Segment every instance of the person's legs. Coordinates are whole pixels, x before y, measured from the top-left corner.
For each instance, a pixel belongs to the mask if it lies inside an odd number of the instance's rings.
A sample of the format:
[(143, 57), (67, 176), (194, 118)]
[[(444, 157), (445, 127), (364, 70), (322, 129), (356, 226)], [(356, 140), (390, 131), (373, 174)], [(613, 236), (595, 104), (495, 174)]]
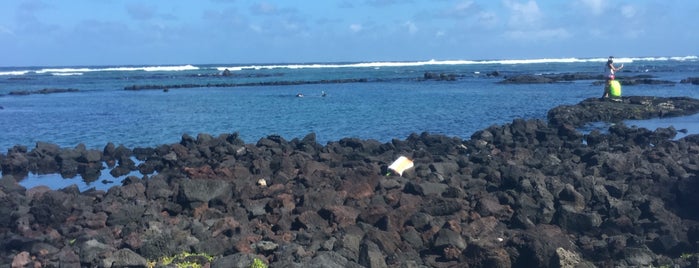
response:
[(612, 74), (613, 75), (609, 75), (606, 79), (605, 87), (604, 88), (604, 92), (602, 98), (606, 98), (609, 97), (611, 84), (611, 81), (614, 80), (615, 76)]

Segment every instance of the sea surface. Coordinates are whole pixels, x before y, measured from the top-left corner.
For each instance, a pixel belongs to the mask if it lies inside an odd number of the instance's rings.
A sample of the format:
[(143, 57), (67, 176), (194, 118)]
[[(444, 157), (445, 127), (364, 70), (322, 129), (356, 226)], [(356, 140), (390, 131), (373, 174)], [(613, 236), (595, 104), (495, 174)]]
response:
[[(426, 132), (468, 139), (476, 131), (493, 125), (509, 123), (518, 118), (531, 119), (546, 119), (546, 113), (555, 106), (575, 104), (587, 98), (600, 97), (604, 88), (591, 79), (564, 83), (515, 85), (498, 83), (508, 76), (523, 74), (554, 74), (571, 73), (602, 74), (607, 57), (512, 60), (463, 60), (447, 61), (269, 64), (188, 64), (169, 66), (110, 66), (0, 67), (0, 152), (5, 153), (15, 145), (27, 146), (30, 151), (39, 140), (65, 147), (74, 147), (81, 143), (92, 149), (102, 149), (109, 142), (131, 148), (148, 147), (179, 142), (183, 135), (238, 133), (246, 143), (255, 143), (261, 138), (276, 134), (288, 140), (314, 133), (321, 144), (349, 137), (387, 142), (393, 139), (404, 139), (412, 133)], [(675, 57), (640, 57), (618, 58), (614, 63), (626, 66), (618, 76), (651, 75), (654, 79), (676, 82), (672, 85), (651, 85), (623, 86), (623, 95), (684, 96), (699, 98), (699, 86), (679, 83), (682, 79), (699, 76), (699, 58), (695, 56)], [(629, 121), (631, 125), (650, 128), (673, 126), (677, 129), (686, 129), (688, 134), (699, 134), (699, 115), (679, 118)], [(40, 178), (40, 183), (60, 188), (58, 183), (47, 183), (46, 175), (31, 175), (22, 182), (27, 186), (32, 186), (32, 179)], [(425, 80), (425, 73), (443, 74), (455, 77), (454, 81)], [(163, 86), (159, 89), (132, 91), (124, 88), (145, 85)], [(61, 93), (39, 94), (43, 90), (70, 91)]]

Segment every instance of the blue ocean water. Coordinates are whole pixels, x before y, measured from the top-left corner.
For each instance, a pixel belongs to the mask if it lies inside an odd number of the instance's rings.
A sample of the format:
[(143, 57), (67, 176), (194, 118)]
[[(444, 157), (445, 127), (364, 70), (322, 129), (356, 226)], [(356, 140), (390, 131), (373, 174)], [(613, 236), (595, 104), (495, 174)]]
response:
[[(269, 135), (279, 135), (286, 139), (301, 138), (313, 131), (321, 144), (349, 137), (386, 141), (405, 138), (412, 133), (428, 132), (467, 139), (476, 131), (494, 124), (508, 123), (517, 118), (545, 120), (548, 110), (559, 105), (574, 104), (588, 98), (602, 96), (602, 88), (587, 80), (567, 83), (520, 85), (499, 84), (503, 77), (520, 74), (544, 74), (577, 73), (602, 74), (606, 57), (589, 59), (559, 59), (347, 63), (289, 64), (224, 64), (157, 66), (4, 67), (0, 68), (0, 153), (18, 144), (33, 148), (38, 141), (50, 142), (63, 147), (73, 147), (81, 143), (90, 148), (102, 149), (108, 142), (133, 148), (178, 142), (183, 134), (195, 136), (199, 133), (217, 134), (237, 132), (249, 144)], [(699, 70), (699, 57), (616, 58), (626, 66), (619, 76), (650, 75), (656, 79), (676, 82), (689, 77), (696, 77)], [(699, 98), (699, 86), (677, 83), (673, 85), (644, 85), (623, 87), (623, 95), (684, 96)], [(184, 84), (206, 85), (213, 84), (248, 85), (229, 87), (170, 88), (167, 92), (161, 90), (126, 91), (125, 87), (136, 85), (180, 85)], [(422, 80), (425, 72), (450, 74), (456, 77), (455, 81)], [(33, 92), (44, 89), (77, 89), (77, 92), (19, 95), (9, 93), (20, 91)], [(250, 83), (293, 82), (315, 82), (280, 86), (264, 85), (254, 86)], [(680, 119), (690, 131), (697, 131), (696, 118)], [(328, 81), (362, 79), (367, 82), (343, 83), (316, 83), (322, 80)], [(227, 68), (232, 76), (220, 76)], [(486, 75), (495, 71), (500, 75), (495, 77)], [(302, 92), (303, 98), (295, 97)]]

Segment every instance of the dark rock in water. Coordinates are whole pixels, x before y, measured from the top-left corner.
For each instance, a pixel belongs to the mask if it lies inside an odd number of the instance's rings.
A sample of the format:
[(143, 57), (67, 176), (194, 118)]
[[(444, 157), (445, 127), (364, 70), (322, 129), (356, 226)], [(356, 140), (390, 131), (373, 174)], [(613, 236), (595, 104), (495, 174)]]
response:
[(2, 158), (2, 163), (0, 163), (2, 168), (3, 174), (26, 175), (29, 171), (30, 161), (27, 157), (26, 152), (10, 152)]
[(567, 124), (578, 127), (586, 123), (602, 121), (609, 122), (620, 122), (624, 120), (635, 119), (644, 119), (670, 117), (695, 114), (699, 111), (699, 100), (685, 97), (672, 97), (668, 98), (636, 96), (622, 97), (620, 102), (614, 102), (607, 99), (597, 99), (595, 98), (587, 99), (576, 105), (568, 105), (555, 107), (548, 112), (549, 123), (558, 126)]
[(679, 82), (682, 83), (690, 83), (694, 85), (699, 85), (699, 77), (688, 77), (690, 78), (683, 79)]
[[(602, 75), (594, 75), (586, 73), (568, 73), (564, 74), (542, 74), (538, 75), (526, 74), (506, 77), (498, 83), (505, 84), (540, 84), (562, 82), (567, 82), (585, 80), (595, 80), (592, 85), (601, 85), (605, 83), (605, 77)], [(675, 85), (674, 81), (656, 80), (652, 76), (644, 75), (639, 75), (635, 76), (617, 76), (617, 80), (619, 80), (622, 85), (629, 85), (629, 86), (642, 84), (657, 85)]]
[(673, 85), (676, 83), (672, 81), (663, 80), (659, 80), (648, 78), (626, 78), (624, 79), (620, 79), (622, 85), (639, 85), (643, 84), (648, 85)]
[[(127, 148), (109, 143), (102, 151), (83, 147), (64, 148), (41, 142), (32, 150), (17, 145), (0, 157), (4, 177), (0, 180), (0, 259), (5, 263), (32, 261), (51, 268), (59, 265), (141, 267), (152, 261), (186, 252), (211, 254), (213, 259), (197, 256), (190, 259), (214, 267), (250, 267), (254, 263), (264, 263), (274, 267), (527, 267), (690, 267), (697, 262), (685, 254), (699, 251), (699, 214), (695, 204), (699, 203), (699, 134), (675, 140), (675, 128), (642, 129), (616, 124), (605, 134), (598, 131), (583, 135), (575, 127), (590, 122), (686, 115), (699, 112), (698, 100), (684, 98), (624, 97), (621, 102), (589, 99), (575, 105), (556, 107), (549, 112), (549, 121), (519, 119), (475, 132), (468, 140), (423, 133), (382, 144), (376, 141), (347, 138), (324, 145), (317, 144), (314, 134), (289, 141), (275, 134), (246, 145), (237, 134), (182, 136), (181, 142), (149, 148)], [(144, 176), (130, 176), (107, 191), (80, 191), (74, 186), (55, 191), (44, 187), (25, 189), (16, 182), (14, 173), (32, 172), (89, 174), (104, 160), (117, 175), (139, 170)], [(416, 165), (399, 176), (385, 171), (398, 156), (407, 156)]]
[(454, 74), (438, 73), (429, 72), (425, 72), (422, 79), (427, 80), (447, 81), (456, 81), (458, 75)]
[(519, 75), (517, 76), (507, 77), (502, 81), (498, 83), (507, 84), (532, 84), (553, 83), (557, 81), (552, 78), (551, 78), (539, 75)]
[(10, 95), (22, 95), (41, 94), (45, 94), (62, 93), (72, 92), (76, 92), (80, 91), (77, 89), (73, 89), (69, 88), (70, 89), (50, 88), (43, 88), (45, 89), (30, 91), (28, 90), (12, 91), (8, 94)]

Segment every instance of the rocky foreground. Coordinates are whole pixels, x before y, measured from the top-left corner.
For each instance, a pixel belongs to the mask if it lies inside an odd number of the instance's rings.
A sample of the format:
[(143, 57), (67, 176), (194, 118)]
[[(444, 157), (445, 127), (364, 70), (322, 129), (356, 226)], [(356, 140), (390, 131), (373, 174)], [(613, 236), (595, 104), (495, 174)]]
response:
[[(386, 143), (348, 138), (320, 146), (312, 135), (289, 141), (277, 136), (264, 137), (255, 144), (245, 144), (236, 134), (183, 136), (181, 142), (150, 148), (127, 148), (110, 144), (103, 149), (65, 148), (42, 142), (32, 149), (16, 146), (0, 156), (3, 175), (0, 186), (0, 267), (128, 267), (169, 266), (163, 257), (193, 253), (186, 262), (212, 267), (252, 267), (255, 259), (277, 267), (699, 267), (699, 134), (675, 140), (675, 128), (651, 130), (616, 124), (606, 134), (595, 131), (585, 135), (576, 129), (584, 123), (600, 120), (611, 121), (699, 113), (699, 100), (683, 98), (624, 97), (620, 102), (590, 99), (576, 105), (556, 107), (549, 112), (549, 121), (523, 119), (478, 131), (467, 140), (423, 133)], [(103, 162), (107, 162), (116, 176), (138, 169), (144, 176), (127, 178), (122, 185), (105, 191), (80, 191), (75, 187), (57, 190), (40, 187), (25, 189), (14, 180), (29, 172), (42, 173), (81, 174), (85, 178), (97, 178)], [(416, 166), (401, 175), (387, 172), (387, 166), (401, 155), (413, 160)]]

